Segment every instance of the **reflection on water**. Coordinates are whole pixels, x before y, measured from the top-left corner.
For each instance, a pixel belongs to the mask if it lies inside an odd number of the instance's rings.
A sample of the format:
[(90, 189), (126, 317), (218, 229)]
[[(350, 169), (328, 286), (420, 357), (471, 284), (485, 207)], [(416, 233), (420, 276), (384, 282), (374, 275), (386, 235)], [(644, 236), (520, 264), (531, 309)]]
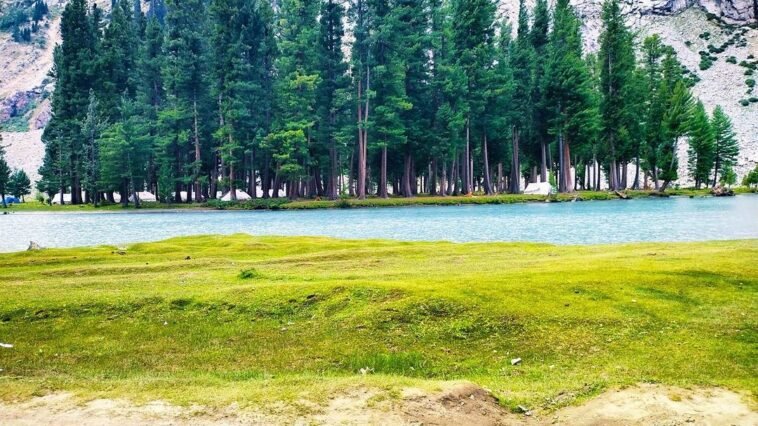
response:
[(561, 244), (585, 244), (642, 241), (683, 241), (725, 239), (758, 238), (758, 196), (744, 195), (734, 197), (649, 199), (561, 203), (542, 203), (503, 205), (379, 208), (365, 209), (292, 211), (168, 211), (108, 213), (16, 213), (0, 216), (0, 251), (24, 250), (31, 239), (46, 247), (63, 247), (150, 241), (191, 234), (226, 234), (242, 232), (257, 235), (320, 235), (344, 238), (379, 238), (405, 240), (497, 241), (534, 241)]

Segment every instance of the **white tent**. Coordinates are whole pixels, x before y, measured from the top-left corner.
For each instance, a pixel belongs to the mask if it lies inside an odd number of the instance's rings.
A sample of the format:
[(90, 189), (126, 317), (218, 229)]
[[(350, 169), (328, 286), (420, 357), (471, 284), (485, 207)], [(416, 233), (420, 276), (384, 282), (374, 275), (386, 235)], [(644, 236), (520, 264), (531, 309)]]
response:
[[(249, 194), (248, 194), (244, 191), (240, 190), (236, 190), (236, 199), (239, 201), (250, 200), (251, 198)], [(231, 196), (230, 192), (228, 192), (221, 197), (221, 201), (231, 201)]]
[(536, 195), (550, 195), (552, 188), (549, 182), (538, 182), (536, 183), (529, 183), (525, 189), (523, 194)]
[[(155, 195), (147, 191), (137, 192), (137, 196), (141, 202), (156, 202), (157, 200), (156, 196)], [(134, 202), (134, 195), (130, 195), (129, 200), (130, 202)]]
[[(52, 204), (61, 204), (61, 195), (60, 193), (56, 193), (53, 198), (52, 200)], [(71, 194), (69, 193), (64, 193), (63, 196), (63, 201), (66, 205), (71, 203)]]

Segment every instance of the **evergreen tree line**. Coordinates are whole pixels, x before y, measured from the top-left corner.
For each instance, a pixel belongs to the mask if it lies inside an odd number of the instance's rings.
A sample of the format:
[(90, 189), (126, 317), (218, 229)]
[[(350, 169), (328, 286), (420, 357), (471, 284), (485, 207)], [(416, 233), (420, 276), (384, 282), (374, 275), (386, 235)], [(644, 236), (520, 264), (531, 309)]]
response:
[[(55, 50), (53, 116), (42, 137), (46, 148), (38, 189), (49, 194), (72, 192), (72, 203), (112, 201), (116, 191), (124, 204), (130, 196), (147, 189), (166, 202), (207, 200), (225, 192), (233, 200), (243, 191), (255, 198), (259, 188), (264, 198), (286, 195), (291, 198), (388, 196), (390, 192), (408, 197), (421, 193), (448, 195), (521, 191), (524, 182), (553, 181), (560, 192), (601, 188), (601, 177), (610, 189), (639, 188), (649, 181), (661, 191), (678, 178), (677, 145), (690, 141), (689, 171), (698, 186), (713, 184), (730, 171), (738, 152), (729, 117), (718, 107), (711, 118), (691, 94), (692, 77), (658, 36), (647, 37), (639, 46), (623, 19), (617, 0), (607, 0), (603, 7), (603, 30), (597, 55), (582, 52), (581, 22), (567, 0), (559, 0), (552, 10), (542, 0), (530, 11), (521, 1), (515, 34), (508, 20), (497, 18), (497, 2), (489, 0), (229, 0), (154, 0), (145, 14), (138, 2), (115, 1), (109, 16), (82, 0), (71, 0), (62, 14), (62, 44)], [(635, 176), (626, 176), (631, 164)]]
[(32, 34), (38, 32), (40, 27), (40, 23), (49, 13), (49, 9), (47, 3), (43, 0), (24, 0), (20, 2), (8, 5), (5, 11), (0, 3), (0, 30), (6, 30), (10, 31), (13, 40), (20, 43), (32, 41)]

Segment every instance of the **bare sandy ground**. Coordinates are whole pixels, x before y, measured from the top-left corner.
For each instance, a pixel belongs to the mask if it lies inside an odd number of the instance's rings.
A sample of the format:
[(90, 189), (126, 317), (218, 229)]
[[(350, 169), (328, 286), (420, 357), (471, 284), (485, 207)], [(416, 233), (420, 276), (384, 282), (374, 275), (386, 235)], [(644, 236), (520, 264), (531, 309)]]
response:
[(516, 414), (505, 409), (486, 391), (472, 384), (458, 383), (439, 393), (429, 394), (417, 389), (406, 389), (400, 399), (383, 399), (375, 392), (364, 389), (357, 389), (333, 398), (326, 406), (320, 407), (304, 401), (296, 407), (277, 406), (261, 411), (241, 409), (233, 405), (225, 408), (211, 410), (202, 406), (178, 407), (158, 400), (144, 405), (134, 405), (124, 400), (99, 399), (87, 402), (80, 402), (70, 394), (58, 393), (19, 403), (0, 403), (0, 425), (74, 425), (78, 426), (185, 425), (295, 424), (386, 425), (547, 425), (551, 424), (576, 425), (758, 425), (758, 414), (751, 409), (747, 398), (733, 392), (717, 388), (692, 390), (654, 385), (642, 385), (631, 388), (606, 392), (582, 405), (564, 408), (557, 411)]

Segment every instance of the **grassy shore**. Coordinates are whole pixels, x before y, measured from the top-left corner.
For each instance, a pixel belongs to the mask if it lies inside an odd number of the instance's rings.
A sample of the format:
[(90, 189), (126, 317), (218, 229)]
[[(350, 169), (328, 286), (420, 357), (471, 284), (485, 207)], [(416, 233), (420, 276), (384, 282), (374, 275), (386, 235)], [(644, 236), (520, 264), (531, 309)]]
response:
[[(143, 204), (142, 209), (205, 209), (238, 210), (288, 210), (378, 207), (392, 207), (430, 205), (436, 206), (474, 204), (507, 204), (537, 202), (562, 202), (616, 200), (621, 199), (617, 193), (605, 191), (580, 191), (573, 193), (553, 194), (549, 196), (517, 194), (503, 194), (488, 196), (479, 194), (468, 196), (438, 196), (420, 195), (412, 198), (398, 197), (382, 198), (370, 197), (364, 200), (345, 198), (337, 200), (320, 200), (309, 199), (291, 200), (284, 198), (255, 199), (246, 201), (226, 202), (215, 200), (201, 203), (185, 204), (169, 204), (152, 202)], [(134, 209), (133, 204), (123, 208), (120, 204), (107, 204), (96, 207), (89, 205), (50, 205), (35, 201), (10, 206), (8, 211), (118, 211), (126, 209)], [(640, 198), (677, 196), (700, 197), (710, 196), (710, 189), (671, 189), (663, 193), (651, 191), (632, 190), (624, 191), (624, 196), (628, 198)], [(739, 187), (734, 189), (735, 193), (740, 194), (756, 192), (747, 188)]]
[(238, 235), (188, 237), (118, 248), (51, 249), (0, 255), (0, 341), (15, 346), (0, 349), (0, 400), (21, 399), (63, 390), (87, 397), (126, 397), (138, 402), (161, 399), (180, 404), (198, 403), (222, 407), (232, 402), (255, 406), (275, 401), (298, 404), (304, 399), (316, 402), (355, 386), (375, 388), (389, 399), (408, 386), (432, 390), (449, 380), (468, 380), (492, 390), (508, 408), (523, 405), (548, 409), (579, 402), (610, 387), (650, 381), (682, 386), (721, 386), (754, 394), (758, 391), (758, 313), (755, 308), (758, 285), (758, 240), (723, 242), (562, 247), (543, 244), (470, 244), (340, 240), (324, 238), (255, 237)]

